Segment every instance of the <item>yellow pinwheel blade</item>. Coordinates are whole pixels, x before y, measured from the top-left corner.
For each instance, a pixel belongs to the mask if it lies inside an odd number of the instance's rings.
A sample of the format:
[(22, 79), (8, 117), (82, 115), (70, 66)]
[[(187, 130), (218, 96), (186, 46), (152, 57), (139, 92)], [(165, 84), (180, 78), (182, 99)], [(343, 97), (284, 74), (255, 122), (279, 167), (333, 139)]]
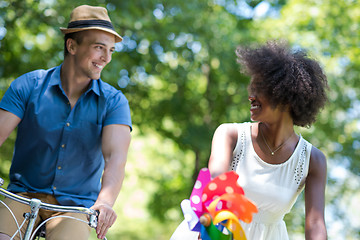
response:
[(244, 232), (236, 215), (229, 211), (225, 210), (221, 211), (219, 211), (214, 218), (213, 221), (214, 224), (217, 224), (225, 220), (227, 220), (228, 221), (224, 224), (223, 225), (231, 232), (232, 232), (234, 240), (246, 240), (246, 237)]

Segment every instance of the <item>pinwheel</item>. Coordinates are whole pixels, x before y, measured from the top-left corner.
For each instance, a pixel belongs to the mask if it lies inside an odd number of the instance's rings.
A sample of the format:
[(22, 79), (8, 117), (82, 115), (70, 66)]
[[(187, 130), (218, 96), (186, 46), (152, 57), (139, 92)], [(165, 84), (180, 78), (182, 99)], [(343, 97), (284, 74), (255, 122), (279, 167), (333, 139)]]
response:
[(182, 201), (181, 206), (185, 218), (191, 231), (201, 232), (201, 236), (203, 240), (247, 240), (240, 223), (240, 220), (246, 223), (252, 222), (252, 214), (257, 212), (257, 207), (249, 200), (245, 197), (243, 189), (238, 185), (237, 180), (239, 176), (233, 171), (226, 172), (211, 180), (210, 171), (206, 168), (200, 169), (200, 171), (191, 194), (190, 199), (186, 199)]

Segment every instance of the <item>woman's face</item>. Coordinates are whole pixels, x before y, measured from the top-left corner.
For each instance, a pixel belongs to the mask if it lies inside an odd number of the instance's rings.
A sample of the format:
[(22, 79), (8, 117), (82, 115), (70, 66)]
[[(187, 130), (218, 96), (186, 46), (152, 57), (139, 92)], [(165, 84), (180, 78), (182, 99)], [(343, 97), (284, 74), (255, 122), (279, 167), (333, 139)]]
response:
[(271, 110), (270, 106), (268, 102), (265, 98), (260, 95), (255, 94), (251, 94), (249, 95), (249, 99), (251, 106), (250, 105), (251, 120), (254, 121), (261, 121), (266, 118), (267, 115), (271, 114)]
[(251, 120), (253, 121), (268, 122), (272, 122), (277, 120), (279, 115), (282, 112), (279, 107), (273, 107), (268, 99), (268, 98), (263, 92), (259, 84), (252, 80), (248, 88), (249, 96), (248, 98), (250, 102), (251, 106), (250, 105)]

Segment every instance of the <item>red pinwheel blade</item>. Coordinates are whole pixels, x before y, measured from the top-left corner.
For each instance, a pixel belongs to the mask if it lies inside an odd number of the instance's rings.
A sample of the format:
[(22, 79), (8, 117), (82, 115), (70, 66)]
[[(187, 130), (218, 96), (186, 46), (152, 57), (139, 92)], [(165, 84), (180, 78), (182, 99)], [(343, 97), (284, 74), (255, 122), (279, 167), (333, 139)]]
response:
[(239, 177), (237, 173), (233, 171), (229, 171), (229, 172), (224, 173), (215, 178), (204, 188), (202, 196), (202, 200), (206, 205), (206, 202), (215, 200), (217, 198), (222, 195), (227, 193), (230, 194), (235, 194), (233, 193), (244, 195), (244, 192), (242, 188), (237, 182), (238, 177)]

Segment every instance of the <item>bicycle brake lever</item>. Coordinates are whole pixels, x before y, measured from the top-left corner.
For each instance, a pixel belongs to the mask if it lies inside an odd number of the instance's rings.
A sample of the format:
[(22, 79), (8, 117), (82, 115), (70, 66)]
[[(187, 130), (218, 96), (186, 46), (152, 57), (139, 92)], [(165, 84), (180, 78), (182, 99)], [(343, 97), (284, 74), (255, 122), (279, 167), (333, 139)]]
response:
[(90, 227), (95, 229), (97, 226), (98, 221), (97, 216), (97, 214), (93, 214), (95, 215), (90, 215), (89, 219), (89, 223), (88, 224)]

